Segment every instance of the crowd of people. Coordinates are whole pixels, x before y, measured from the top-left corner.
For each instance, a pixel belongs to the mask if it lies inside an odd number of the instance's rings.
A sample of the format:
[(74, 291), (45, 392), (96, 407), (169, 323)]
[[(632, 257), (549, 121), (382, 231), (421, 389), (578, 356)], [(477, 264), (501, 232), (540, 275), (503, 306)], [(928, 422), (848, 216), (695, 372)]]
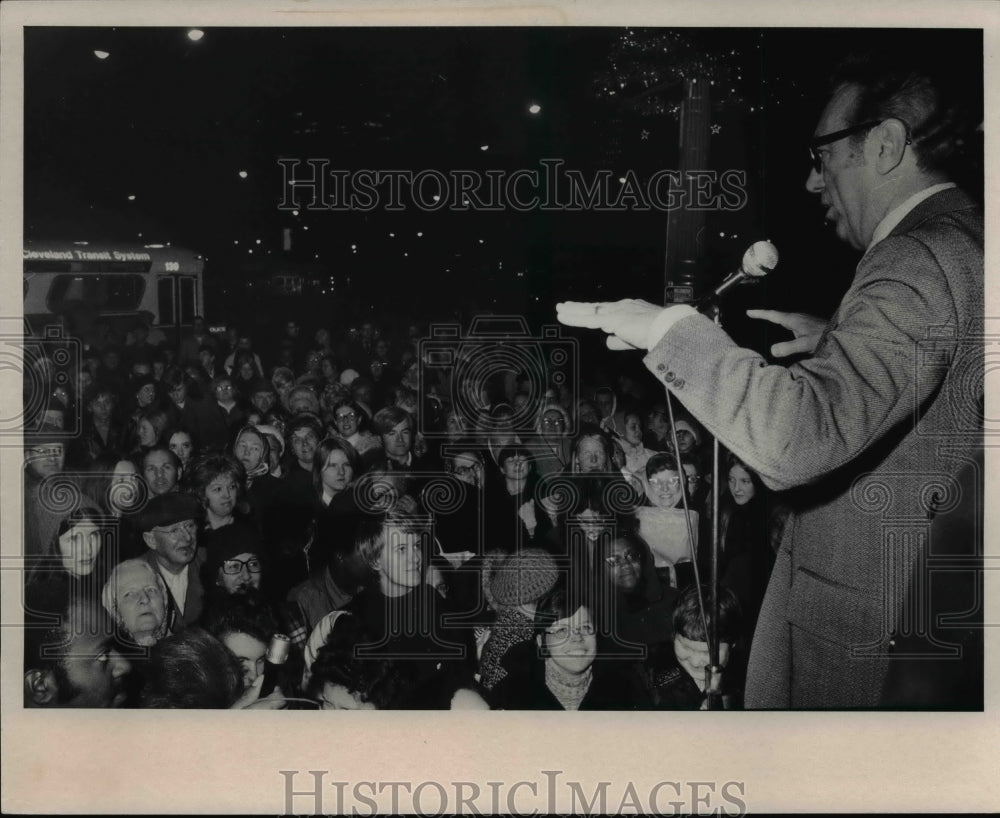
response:
[[(420, 326), (391, 334), (370, 321), (338, 331), (286, 322), (281, 339), (264, 341), (245, 327), (212, 333), (201, 318), (178, 343), (151, 342), (151, 326), (139, 320), (126, 335), (87, 345), (76, 381), (57, 384), (51, 360), (35, 359), (24, 397), (46, 393), (44, 424), (25, 435), (25, 706), (301, 709), (567, 709), (704, 708), (712, 695), (728, 707), (739, 708), (748, 650), (776, 552), (783, 514), (751, 467), (729, 454), (720, 468), (721, 584), (717, 617), (722, 673), (708, 674), (710, 502), (710, 439), (698, 422), (629, 373), (596, 385), (493, 364), (493, 346), (456, 340), (456, 366), (447, 371), (423, 367)], [(83, 418), (79, 434), (65, 434), (75, 417)]]

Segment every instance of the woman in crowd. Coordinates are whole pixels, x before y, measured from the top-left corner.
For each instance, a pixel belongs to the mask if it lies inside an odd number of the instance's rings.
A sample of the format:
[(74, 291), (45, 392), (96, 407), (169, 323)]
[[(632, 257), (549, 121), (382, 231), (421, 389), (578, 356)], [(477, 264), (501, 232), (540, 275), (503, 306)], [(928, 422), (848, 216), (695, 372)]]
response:
[(97, 600), (105, 580), (109, 556), (102, 551), (108, 533), (104, 516), (97, 508), (86, 506), (72, 512), (60, 521), (44, 555), (35, 559), (29, 570), (25, 594), (26, 602), (29, 608), (39, 612), (60, 610), (60, 604), (65, 604), (71, 594), (81, 594)]
[(290, 368), (283, 366), (278, 366), (273, 371), (271, 377), (271, 381), (275, 389), (280, 404), (285, 411), (289, 412), (287, 401), (288, 396), (295, 384), (295, 377), (294, 373)]
[(633, 657), (641, 663), (670, 649), (672, 638), (672, 617), (677, 597), (676, 592), (661, 582), (655, 570), (652, 554), (646, 544), (635, 534), (629, 531), (623, 531), (601, 542), (598, 560), (596, 566), (599, 577), (597, 602), (595, 614), (600, 626), (600, 632), (607, 635), (624, 661)]
[(752, 638), (759, 612), (776, 558), (770, 534), (771, 512), (769, 493), (757, 474), (735, 455), (730, 454), (726, 460), (727, 492), (720, 502), (720, 537), (722, 545), (720, 582), (734, 591), (741, 605), (746, 637)]
[(539, 413), (536, 428), (537, 440), (533, 448), (537, 450), (535, 461), (535, 468), (539, 478), (548, 474), (566, 470), (572, 459), (573, 440), (570, 434), (571, 420), (565, 409), (557, 403), (549, 402), (543, 406)]
[(656, 569), (663, 583), (675, 588), (683, 588), (693, 579), (693, 559), (696, 554), (699, 540), (699, 514), (689, 505), (687, 518), (684, 513), (685, 489), (685, 474), (677, 469), (675, 454), (662, 452), (654, 455), (648, 460), (645, 469), (645, 499), (643, 505), (636, 509), (639, 534), (652, 550)]
[(399, 669), (395, 663), (384, 657), (361, 658), (358, 647), (373, 644), (375, 639), (367, 632), (360, 618), (343, 612), (336, 612), (325, 641), (318, 650), (308, 670), (307, 696), (318, 702), (320, 710), (367, 710), (392, 708), (402, 696), (405, 682)]
[(573, 473), (608, 473), (616, 470), (614, 463), (614, 451), (611, 437), (597, 426), (593, 424), (583, 424), (580, 429), (573, 443), (570, 466)]
[(624, 423), (619, 439), (625, 458), (625, 469), (630, 474), (642, 477), (646, 463), (655, 452), (643, 444), (644, 432), (641, 413), (631, 409), (624, 412)]
[(244, 350), (236, 350), (232, 372), (234, 386), (239, 393), (249, 397), (258, 379), (264, 374), (258, 370), (257, 360), (254, 354)]
[(682, 456), (695, 454), (701, 442), (701, 431), (695, 421), (686, 416), (679, 416), (675, 418), (673, 436), (668, 433), (667, 438), (668, 450), (673, 451), (673, 437), (677, 438), (677, 446)]
[(183, 469), (187, 470), (196, 453), (193, 437), (190, 431), (186, 427), (174, 425), (164, 433), (163, 438), (172, 452), (177, 456)]
[(406, 699), (400, 705), (422, 709), (441, 706), (442, 697), (447, 693), (447, 699), (459, 687), (469, 683), (475, 668), (475, 647), (468, 629), (459, 629), (447, 623), (451, 609), (449, 601), (429, 586), (426, 580), (427, 528), (402, 516), (367, 518), (360, 524), (357, 536), (358, 550), (371, 570), (373, 579), (365, 590), (351, 601), (346, 610), (359, 617), (376, 642), (372, 653), (396, 659), (400, 670), (404, 674)]
[(349, 443), (361, 457), (382, 448), (378, 437), (368, 430), (368, 417), (356, 402), (346, 398), (333, 406), (333, 418), (337, 434)]
[(655, 403), (647, 414), (646, 423), (646, 429), (643, 442), (645, 447), (655, 452), (662, 452), (667, 450), (670, 430), (666, 405), (662, 403)]
[(267, 452), (268, 474), (275, 478), (281, 479), (282, 475), (281, 463), (284, 453), (284, 442), (283, 435), (277, 427), (264, 423), (256, 425), (257, 431), (262, 434), (267, 445)]
[(319, 507), (323, 510), (330, 508), (336, 498), (349, 496), (348, 490), (357, 475), (361, 474), (361, 463), (357, 452), (350, 443), (340, 438), (331, 437), (324, 440), (316, 447), (313, 462), (313, 483)]
[(502, 664), (509, 650), (519, 644), (532, 642), (534, 637), (534, 618), (538, 601), (552, 590), (559, 576), (556, 563), (547, 552), (536, 549), (526, 549), (518, 554), (507, 555), (497, 551), (489, 554), (483, 564), (482, 577), (483, 591), (495, 617), (481, 652), (479, 666), (480, 684), (489, 693), (508, 673)]
[(630, 664), (611, 658), (600, 660), (597, 634), (589, 606), (574, 598), (565, 587), (559, 586), (538, 603), (534, 621), (535, 641), (518, 646), (507, 653), (508, 675), (497, 684), (489, 698), (494, 709), (551, 710), (621, 710), (647, 708), (650, 703), (641, 679)]
[[(511, 553), (526, 547), (536, 536), (543, 536), (547, 533), (546, 518), (539, 519), (535, 512), (534, 499), (534, 488), (537, 481), (533, 474), (531, 453), (526, 447), (515, 444), (504, 447), (498, 454), (500, 479), (486, 482), (486, 518), (488, 522), (487, 539), (488, 550), (497, 550)], [(543, 523), (542, 532), (537, 532), (539, 522)]]
[(242, 497), (246, 480), (246, 474), (243, 466), (234, 456), (226, 454), (209, 454), (195, 460), (186, 480), (192, 494), (199, 499), (205, 509), (204, 529), (200, 544), (206, 547), (210, 545), (212, 532), (232, 524), (238, 519), (246, 519), (249, 509)]
[(161, 408), (155, 407), (148, 407), (140, 412), (136, 418), (136, 433), (133, 451), (138, 452), (145, 452), (164, 441), (163, 437), (170, 424), (170, 414)]
[(289, 454), (284, 465), (286, 494), (290, 499), (312, 508), (314, 495), (313, 478), (313, 464), (316, 449), (320, 441), (326, 437), (320, 418), (312, 414), (301, 414), (292, 418), (288, 425), (286, 438), (289, 442)]
[(245, 476), (244, 486), (250, 514), (259, 527), (263, 527), (279, 499), (279, 495), (283, 492), (284, 486), (280, 479), (271, 473), (271, 455), (269, 439), (263, 427), (246, 426), (238, 433), (233, 443), (233, 454), (244, 470)]

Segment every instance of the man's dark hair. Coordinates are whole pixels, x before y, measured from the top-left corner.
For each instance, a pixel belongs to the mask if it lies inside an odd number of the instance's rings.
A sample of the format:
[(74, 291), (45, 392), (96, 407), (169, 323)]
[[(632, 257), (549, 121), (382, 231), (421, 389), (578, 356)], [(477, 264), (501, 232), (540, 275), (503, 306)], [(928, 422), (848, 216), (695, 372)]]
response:
[(175, 365), (168, 368), (162, 375), (162, 382), (167, 389), (167, 391), (171, 391), (186, 383), (186, 377), (182, 369)]
[[(673, 613), (673, 624), (675, 633), (694, 641), (707, 641), (707, 637), (701, 617), (701, 611), (698, 600), (698, 586), (691, 585), (681, 593)], [(718, 633), (720, 642), (733, 643), (738, 639), (741, 615), (739, 602), (731, 590), (720, 586), (718, 597)], [(701, 590), (705, 605), (705, 615), (710, 630), (712, 617), (709, 603), (710, 589), (704, 585)]]
[(141, 474), (145, 467), (145, 463), (152, 454), (157, 453), (164, 453), (168, 455), (176, 470), (180, 470), (182, 465), (180, 460), (174, 452), (165, 443), (157, 443), (144, 453), (141, 460), (142, 468), (139, 470)]
[(142, 697), (142, 706), (149, 708), (186, 709), (223, 709), (231, 707), (243, 690), (242, 671), (238, 661), (222, 643), (201, 628), (189, 627), (179, 633), (162, 640), (152, 649), (147, 671), (146, 684)]
[[(836, 68), (831, 78), (832, 91), (846, 84), (857, 85), (860, 89), (855, 108), (850, 119), (853, 124), (896, 118), (905, 123), (919, 167), (927, 171), (949, 173), (965, 151), (981, 118), (967, 101), (968, 94), (960, 93), (958, 83), (944, 64), (949, 62), (938, 52), (918, 60), (909, 55), (901, 56), (897, 53), (866, 53), (848, 55)], [(859, 145), (864, 138), (864, 133), (854, 136), (854, 146)], [(963, 77), (963, 82), (968, 85), (970, 78)]]
[(359, 647), (378, 644), (378, 639), (368, 631), (360, 618), (349, 613), (339, 616), (325, 644), (320, 648), (312, 665), (308, 692), (312, 698), (319, 698), (326, 683), (344, 686), (350, 693), (358, 693), (362, 701), (373, 704), (377, 709), (389, 709), (399, 698), (403, 690), (403, 678), (397, 665), (390, 659), (383, 656), (370, 656), (362, 658), (358, 653)]
[(226, 635), (234, 633), (244, 633), (267, 645), (279, 627), (268, 608), (238, 599), (232, 601), (221, 609), (217, 609), (211, 612), (205, 624), (206, 628), (210, 634), (221, 641)]

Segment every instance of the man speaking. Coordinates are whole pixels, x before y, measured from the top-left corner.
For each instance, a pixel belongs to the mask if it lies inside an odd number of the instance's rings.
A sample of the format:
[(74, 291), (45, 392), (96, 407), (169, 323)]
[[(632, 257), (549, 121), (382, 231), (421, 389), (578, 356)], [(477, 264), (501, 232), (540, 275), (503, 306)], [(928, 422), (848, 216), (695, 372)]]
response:
[[(948, 169), (965, 136), (955, 107), (930, 72), (868, 58), (847, 60), (833, 76), (832, 93), (811, 139), (812, 168), (805, 187), (818, 197), (839, 238), (864, 253), (848, 291), (828, 323), (796, 314), (749, 313), (785, 325), (796, 337), (774, 353), (807, 353), (792, 365), (771, 365), (757, 353), (739, 347), (713, 322), (686, 304), (663, 308), (641, 301), (558, 304), (561, 323), (605, 331), (610, 349), (648, 349), (644, 364), (688, 410), (794, 508), (783, 538), (752, 645), (746, 689), (747, 708), (863, 708), (901, 705), (961, 707), (963, 663), (975, 652), (957, 635), (979, 630), (941, 630), (941, 621), (958, 621), (982, 603), (974, 591), (980, 575), (970, 568), (959, 598), (939, 599), (935, 556), (954, 547), (935, 517), (953, 515), (961, 504), (977, 505), (982, 443), (983, 217), (979, 207), (949, 180)], [(892, 662), (912, 668), (944, 667), (933, 685), (899, 683)], [(974, 526), (959, 527), (966, 541), (956, 549), (975, 559)]]

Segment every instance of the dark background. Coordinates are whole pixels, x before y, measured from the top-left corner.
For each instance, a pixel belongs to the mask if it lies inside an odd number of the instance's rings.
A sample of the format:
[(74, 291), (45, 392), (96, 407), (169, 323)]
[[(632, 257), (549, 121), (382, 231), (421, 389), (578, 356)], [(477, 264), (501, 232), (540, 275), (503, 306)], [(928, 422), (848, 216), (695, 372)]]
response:
[[(328, 158), (332, 167), (347, 169), (539, 169), (538, 159), (557, 158), (589, 177), (601, 167), (646, 178), (656, 170), (678, 167), (678, 120), (668, 114), (642, 115), (628, 100), (636, 96), (630, 79), (623, 103), (595, 90), (623, 67), (611, 59), (626, 29), (538, 28), (204, 29), (204, 39), (192, 43), (185, 28), (29, 28), (25, 36), (25, 238), (170, 242), (205, 254), (206, 316), (212, 324), (233, 320), (262, 329), (293, 314), (308, 325), (356, 323), (370, 311), (385, 324), (494, 312), (524, 314), (534, 327), (554, 322), (554, 303), (566, 299), (663, 298), (665, 212), (384, 212), (280, 212), (283, 190), (278, 158)], [(717, 89), (708, 168), (747, 171), (748, 203), (740, 212), (711, 212), (702, 251), (701, 284), (709, 286), (736, 267), (746, 247), (759, 238), (771, 238), (781, 251), (781, 266), (764, 284), (735, 292), (726, 313), (727, 328), (743, 343), (762, 349), (778, 338), (759, 322), (741, 320), (741, 309), (753, 305), (829, 314), (844, 290), (858, 258), (823, 225), (821, 208), (804, 189), (809, 166), (805, 147), (826, 97), (825, 80), (838, 57), (853, 49), (889, 47), (938, 53), (967, 78), (966, 89), (982, 105), (982, 39), (980, 31), (687, 29), (684, 34), (702, 53), (715, 55), (734, 78), (731, 90)], [(278, 297), (266, 288), (268, 275), (288, 262), (336, 286), (323, 297)], [(282, 253), (282, 228), (293, 227), (293, 251)], [(94, 57), (95, 48), (111, 52), (106, 61)], [(532, 101), (542, 106), (537, 117), (527, 112)], [(634, 30), (641, 39), (657, 32)]]

